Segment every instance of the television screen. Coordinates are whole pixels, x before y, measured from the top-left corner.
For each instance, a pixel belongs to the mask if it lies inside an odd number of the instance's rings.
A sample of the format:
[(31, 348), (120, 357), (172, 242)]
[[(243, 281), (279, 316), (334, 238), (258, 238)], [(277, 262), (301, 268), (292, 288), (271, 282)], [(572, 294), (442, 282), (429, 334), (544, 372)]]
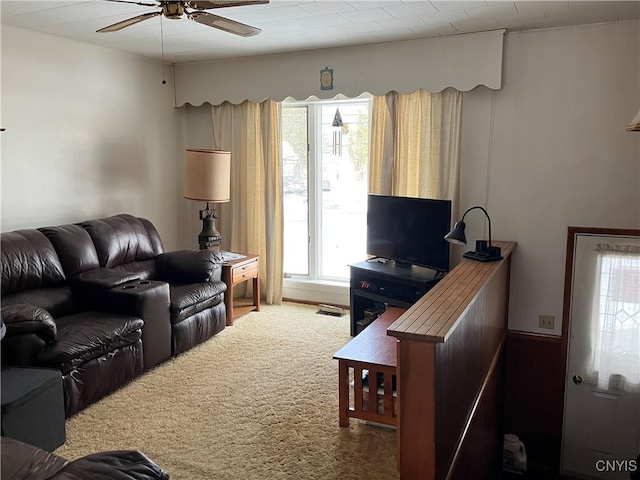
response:
[(444, 200), (378, 195), (369, 194), (368, 199), (367, 226), (367, 254), (400, 262), (417, 265), (443, 272), (449, 271), (449, 244), (443, 237), (450, 231), (451, 221), (451, 200)]

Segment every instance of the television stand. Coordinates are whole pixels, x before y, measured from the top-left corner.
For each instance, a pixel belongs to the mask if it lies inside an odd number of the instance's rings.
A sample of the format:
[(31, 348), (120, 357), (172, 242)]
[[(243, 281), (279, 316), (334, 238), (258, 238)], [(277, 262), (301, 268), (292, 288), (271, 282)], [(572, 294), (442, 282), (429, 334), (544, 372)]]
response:
[(390, 306), (404, 308), (408, 308), (430, 290), (444, 275), (436, 270), (409, 264), (396, 262), (391, 260), (385, 263), (381, 263), (373, 259), (350, 265), (350, 295), (351, 335), (355, 336), (370, 324)]

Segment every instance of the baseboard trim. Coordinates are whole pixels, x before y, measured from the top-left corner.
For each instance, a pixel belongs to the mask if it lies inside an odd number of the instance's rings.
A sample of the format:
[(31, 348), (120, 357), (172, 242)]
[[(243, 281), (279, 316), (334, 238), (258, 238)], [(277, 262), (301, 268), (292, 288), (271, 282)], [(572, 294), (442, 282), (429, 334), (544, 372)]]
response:
[(561, 343), (562, 337), (557, 335), (537, 333), (517, 330), (508, 330), (507, 335), (511, 337), (516, 337), (529, 340), (536, 341), (540, 341), (556, 343)]
[[(282, 301), (287, 302), (318, 306), (322, 303), (321, 302), (305, 300), (296, 299), (292, 298), (283, 298)], [(344, 305), (330, 304), (337, 307), (339, 307), (348, 311), (351, 308), (347, 305)]]

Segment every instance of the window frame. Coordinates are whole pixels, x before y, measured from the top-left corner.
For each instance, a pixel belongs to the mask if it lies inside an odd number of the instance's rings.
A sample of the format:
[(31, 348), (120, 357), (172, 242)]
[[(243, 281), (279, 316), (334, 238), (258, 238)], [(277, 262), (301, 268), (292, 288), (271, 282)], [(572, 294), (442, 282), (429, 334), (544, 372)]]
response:
[[(350, 282), (348, 276), (346, 278), (321, 275), (323, 255), (322, 233), (322, 161), (323, 157), (322, 130), (322, 108), (328, 105), (340, 108), (340, 104), (349, 104), (360, 103), (368, 105), (369, 127), (372, 113), (373, 96), (369, 94), (363, 94), (356, 98), (349, 98), (343, 95), (327, 100), (316, 99), (308, 100), (297, 100), (288, 98), (281, 102), (281, 109), (299, 107), (307, 107), (307, 168), (308, 176), (307, 180), (308, 222), (308, 274), (302, 274), (283, 271), (284, 279), (297, 280), (327, 284), (342, 284)], [(363, 252), (363, 259), (367, 253)]]

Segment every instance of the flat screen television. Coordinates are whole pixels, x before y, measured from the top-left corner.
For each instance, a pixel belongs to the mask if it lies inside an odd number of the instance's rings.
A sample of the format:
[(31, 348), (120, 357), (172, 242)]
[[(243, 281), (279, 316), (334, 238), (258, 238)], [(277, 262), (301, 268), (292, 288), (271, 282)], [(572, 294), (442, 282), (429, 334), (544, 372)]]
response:
[(368, 194), (367, 226), (367, 254), (404, 263), (422, 266), (441, 272), (449, 272), (449, 243), (443, 238), (451, 229), (451, 200), (445, 200)]

